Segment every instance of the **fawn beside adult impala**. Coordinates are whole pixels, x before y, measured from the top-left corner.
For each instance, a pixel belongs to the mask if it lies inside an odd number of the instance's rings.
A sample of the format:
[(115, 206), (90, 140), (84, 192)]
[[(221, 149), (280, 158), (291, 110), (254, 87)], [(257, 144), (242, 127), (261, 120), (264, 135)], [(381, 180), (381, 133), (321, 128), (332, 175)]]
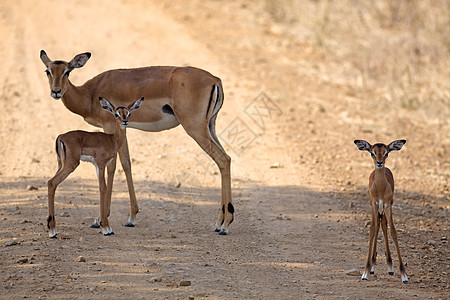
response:
[(386, 254), (386, 260), (388, 267), (388, 273), (393, 276), (394, 272), (389, 246), (387, 227), (389, 222), (390, 232), (396, 248), (399, 261), (399, 267), (403, 283), (408, 283), (408, 278), (402, 261), (397, 237), (397, 233), (393, 222), (392, 209), (394, 189), (394, 180), (392, 172), (384, 165), (390, 151), (399, 151), (406, 142), (406, 140), (396, 140), (387, 145), (380, 143), (372, 145), (363, 140), (355, 140), (354, 142), (360, 151), (368, 151), (371, 155), (375, 165), (375, 170), (369, 175), (369, 191), (371, 211), (371, 221), (369, 237), (369, 248), (367, 261), (364, 272), (361, 279), (367, 281), (369, 272), (373, 274), (376, 261), (376, 254), (377, 238), (381, 222), (385, 242)]
[[(74, 86), (69, 79), (69, 75), (72, 70), (83, 67), (91, 56), (88, 52), (76, 55), (70, 62), (59, 60), (52, 61), (42, 49), (40, 53), (40, 58), (45, 65), (51, 91), (50, 96), (57, 100), (61, 99), (63, 103), (70, 111), (83, 117), (86, 122), (94, 126), (102, 127), (105, 133), (110, 133), (116, 128), (110, 115), (102, 110), (96, 103), (99, 96), (109, 99), (117, 106), (123, 106), (125, 99), (136, 99), (143, 96), (146, 100), (142, 107), (134, 116), (133, 121), (129, 123), (128, 127), (153, 132), (157, 132), (173, 128), (181, 124), (184, 129), (215, 162), (220, 170), (221, 177), (222, 193), (219, 217), (216, 222), (215, 231), (222, 235), (228, 234), (228, 225), (234, 220), (234, 208), (232, 204), (231, 185), (231, 160), (218, 140), (215, 129), (215, 122), (224, 100), (222, 84), (220, 79), (201, 69), (190, 67), (182, 67), (160, 66), (112, 70), (104, 72), (89, 80), (81, 86)], [(130, 198), (131, 213), (125, 226), (135, 226), (138, 207), (132, 177), (127, 137), (118, 152), (127, 181)], [(110, 206), (113, 181), (116, 164), (115, 158), (108, 166), (106, 204)]]
[(103, 109), (114, 115), (116, 119), (116, 128), (112, 135), (100, 132), (72, 131), (59, 135), (56, 140), (56, 151), (58, 162), (58, 170), (53, 178), (48, 181), (48, 202), (49, 216), (47, 220), (50, 238), (56, 238), (57, 233), (56, 228), (54, 202), (55, 191), (59, 184), (65, 180), (69, 174), (73, 172), (78, 166), (81, 160), (93, 163), (96, 167), (99, 184), (100, 196), (100, 226), (104, 235), (110, 235), (114, 233), (109, 225), (108, 219), (110, 207), (106, 202), (106, 195), (107, 187), (105, 181), (105, 169), (112, 160), (116, 158), (117, 152), (125, 140), (125, 131), (131, 112), (139, 108), (145, 98), (141, 98), (135, 101), (127, 107), (119, 107), (115, 108), (109, 101), (100, 97), (99, 100)]

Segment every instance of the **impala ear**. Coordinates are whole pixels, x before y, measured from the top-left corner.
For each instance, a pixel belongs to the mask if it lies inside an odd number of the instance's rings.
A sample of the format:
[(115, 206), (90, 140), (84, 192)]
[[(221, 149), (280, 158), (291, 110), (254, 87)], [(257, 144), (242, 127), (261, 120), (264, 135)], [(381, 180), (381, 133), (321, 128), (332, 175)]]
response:
[(99, 100), (102, 107), (104, 109), (107, 111), (108, 111), (113, 114), (115, 113), (115, 109), (113, 105), (107, 100), (101, 97), (99, 97)]
[(51, 59), (49, 59), (49, 58), (44, 50), (41, 50), (40, 53), (40, 58), (43, 63), (47, 68), (50, 63), (51, 63)]
[(363, 140), (354, 140), (354, 142), (358, 148), (359, 150), (364, 151), (369, 151), (370, 153), (371, 146), (367, 141)]
[(401, 150), (401, 149), (406, 142), (406, 140), (397, 140), (392, 142), (386, 147), (388, 148), (388, 152), (393, 151), (397, 151)]
[(91, 56), (91, 53), (87, 52), (85, 53), (79, 54), (74, 57), (69, 63), (69, 69), (79, 68), (83, 67)]
[(138, 109), (144, 100), (144, 97), (143, 97), (139, 99), (134, 102), (128, 106), (128, 109), (130, 113), (133, 111)]

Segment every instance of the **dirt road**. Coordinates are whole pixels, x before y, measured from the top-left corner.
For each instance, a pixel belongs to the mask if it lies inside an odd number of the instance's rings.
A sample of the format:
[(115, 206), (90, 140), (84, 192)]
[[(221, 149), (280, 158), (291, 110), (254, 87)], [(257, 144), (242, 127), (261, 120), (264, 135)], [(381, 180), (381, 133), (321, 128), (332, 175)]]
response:
[[(2, 114), (0, 120), (0, 299), (38, 298), (63, 299), (84, 298), (131, 299), (232, 299), (360, 299), (364, 298), (423, 299), (447, 299), (449, 292), (448, 210), (449, 206), (450, 96), (448, 47), (425, 40), (442, 37), (428, 34), (426, 25), (416, 33), (416, 52), (396, 47), (397, 42), (407, 46), (410, 26), (394, 25), (390, 27), (370, 14), (366, 4), (331, 4), (325, 1), (308, 1), (300, 8), (289, 2), (259, 1), (172, 1), (149, 4), (145, 1), (0, 1), (0, 69)], [(128, 136), (139, 207), (138, 224), (133, 228), (123, 227), (130, 208), (124, 173), (119, 168), (115, 178), (110, 223), (116, 235), (103, 237), (98, 229), (88, 228), (98, 213), (98, 188), (94, 167), (83, 163), (56, 191), (56, 205), (59, 239), (49, 239), (46, 226), (47, 208), (47, 181), (58, 168), (53, 144), (57, 135), (72, 129), (96, 130), (51, 98), (39, 53), (44, 48), (51, 59), (69, 60), (78, 53), (89, 51), (93, 54), (86, 66), (71, 73), (71, 80), (76, 86), (107, 69), (153, 65), (191, 65), (206, 69), (223, 80), (226, 100), (217, 120), (217, 132), (232, 160), (232, 182), (235, 219), (228, 236), (219, 236), (213, 232), (220, 201), (220, 179), (217, 168), (181, 127), (154, 134), (129, 129)], [(369, 155), (358, 151), (352, 140), (359, 138), (387, 143), (400, 137), (409, 140), (402, 151), (391, 154), (387, 164), (396, 177), (394, 216), (410, 284), (402, 284), (394, 251), (395, 276), (388, 276), (381, 235), (376, 272), (368, 281), (359, 281), (367, 253), (369, 210), (366, 184), (373, 166)], [(437, 0), (426, 11), (414, 0), (414, 13), (428, 23), (428, 15), (419, 15), (424, 11), (448, 16), (449, 7), (443, 10)], [(383, 57), (370, 46), (381, 40)], [(399, 6), (397, 19), (408, 9)], [(434, 27), (440, 26), (440, 17), (435, 17)], [(379, 6), (380, 17), (388, 8)]]

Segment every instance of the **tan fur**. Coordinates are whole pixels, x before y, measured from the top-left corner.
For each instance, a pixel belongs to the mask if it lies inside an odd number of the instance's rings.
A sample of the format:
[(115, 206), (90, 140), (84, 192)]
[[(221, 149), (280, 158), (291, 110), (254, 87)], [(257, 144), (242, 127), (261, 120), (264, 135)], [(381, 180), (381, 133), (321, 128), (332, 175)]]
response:
[(115, 109), (108, 101), (105, 102), (111, 114), (117, 114), (117, 118), (115, 121), (115, 130), (113, 134), (109, 134), (98, 132), (89, 132), (78, 130), (65, 133), (58, 136), (56, 140), (56, 149), (58, 161), (58, 169), (54, 177), (48, 181), (48, 206), (49, 212), (48, 225), (50, 237), (56, 237), (56, 232), (55, 228), (56, 224), (55, 217), (54, 200), (56, 188), (61, 183), (77, 168), (81, 160), (86, 160), (93, 163), (96, 166), (99, 183), (100, 197), (100, 224), (105, 235), (113, 234), (109, 226), (108, 217), (110, 213), (109, 208), (106, 202), (106, 195), (107, 187), (105, 181), (105, 171), (106, 167), (116, 156), (118, 150), (125, 139), (125, 128), (127, 121), (128, 113), (138, 108), (143, 99), (141, 98), (133, 103), (128, 107), (119, 108)]
[(376, 256), (377, 238), (381, 222), (385, 242), (386, 252), (386, 257), (389, 273), (393, 275), (392, 260), (389, 248), (387, 227), (389, 223), (389, 226), (392, 238), (396, 247), (399, 262), (399, 266), (403, 282), (408, 284), (408, 280), (402, 260), (398, 243), (397, 234), (393, 221), (392, 210), (394, 190), (394, 180), (392, 172), (385, 166), (386, 158), (390, 151), (399, 151), (406, 141), (402, 140), (395, 141), (387, 145), (379, 143), (372, 146), (365, 141), (355, 139), (355, 143), (360, 150), (370, 152), (375, 165), (375, 170), (369, 175), (369, 190), (371, 213), (371, 221), (369, 237), (369, 248), (367, 261), (362, 278), (365, 281), (370, 271), (371, 274), (376, 261)]
[[(231, 179), (230, 170), (231, 158), (226, 154), (215, 135), (215, 119), (223, 101), (223, 91), (220, 79), (203, 70), (191, 67), (170, 67), (162, 66), (131, 69), (122, 69), (106, 71), (87, 81), (84, 85), (77, 87), (72, 84), (64, 72), (83, 66), (90, 57), (89, 53), (78, 54), (71, 62), (51, 61), (45, 52), (41, 50), (41, 59), (51, 74), (48, 78), (52, 96), (55, 96), (57, 91), (61, 90), (60, 94), (63, 103), (72, 112), (82, 116), (89, 123), (95, 126), (102, 127), (106, 133), (111, 133), (114, 129), (114, 118), (100, 107), (96, 101), (100, 96), (109, 99), (114, 106), (123, 106), (126, 100), (144, 96), (146, 100), (141, 108), (133, 117), (133, 121), (129, 127), (154, 131), (166, 130), (181, 124), (186, 131), (216, 163), (220, 169), (222, 181), (222, 195), (220, 215), (216, 224), (216, 230), (225, 235), (228, 230), (228, 226), (233, 220), (231, 192)], [(131, 164), (129, 155), (127, 138), (119, 150), (119, 155), (127, 180), (130, 197), (131, 212), (129, 223), (133, 223), (138, 210), (131, 172)], [(109, 208), (111, 197), (112, 185), (116, 163), (114, 158), (112, 163), (108, 165), (108, 186), (106, 202)], [(161, 110), (164, 105), (169, 105), (173, 111), (175, 116), (166, 114)], [(219, 88), (216, 99), (212, 99), (212, 92), (215, 87)], [(213, 113), (216, 102), (219, 103), (218, 109)], [(154, 126), (142, 126), (151, 124), (158, 124)]]

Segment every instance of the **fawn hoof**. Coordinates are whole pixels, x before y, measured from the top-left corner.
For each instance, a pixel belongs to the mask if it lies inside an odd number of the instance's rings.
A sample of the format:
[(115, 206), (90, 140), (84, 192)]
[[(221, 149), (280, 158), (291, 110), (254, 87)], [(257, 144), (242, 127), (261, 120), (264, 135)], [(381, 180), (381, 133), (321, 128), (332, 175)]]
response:
[(361, 278), (361, 280), (362, 280), (365, 281), (363, 280), (367, 281), (369, 279), (367, 278)]
[(223, 230), (220, 230), (218, 233), (218, 235), (227, 235), (227, 232)]
[(370, 271), (370, 273), (372, 276), (375, 272), (374, 271)]
[(135, 227), (135, 224), (134, 224), (129, 221), (125, 223), (124, 226), (127, 227)]
[(409, 281), (407, 280), (403, 280), (404, 285), (405, 284), (408, 284)]
[(57, 234), (50, 236), (50, 238), (55, 239), (57, 239)]
[(216, 228), (215, 227), (214, 232), (220, 232), (221, 231), (220, 228)]
[(393, 274), (394, 276), (394, 272), (390, 272), (392, 271), (388, 272), (388, 274), (392, 276)]
[(100, 225), (96, 223), (95, 223), (91, 225), (90, 228), (100, 228)]
[(105, 233), (102, 235), (107, 236), (114, 235), (114, 232), (108, 232), (110, 233)]

